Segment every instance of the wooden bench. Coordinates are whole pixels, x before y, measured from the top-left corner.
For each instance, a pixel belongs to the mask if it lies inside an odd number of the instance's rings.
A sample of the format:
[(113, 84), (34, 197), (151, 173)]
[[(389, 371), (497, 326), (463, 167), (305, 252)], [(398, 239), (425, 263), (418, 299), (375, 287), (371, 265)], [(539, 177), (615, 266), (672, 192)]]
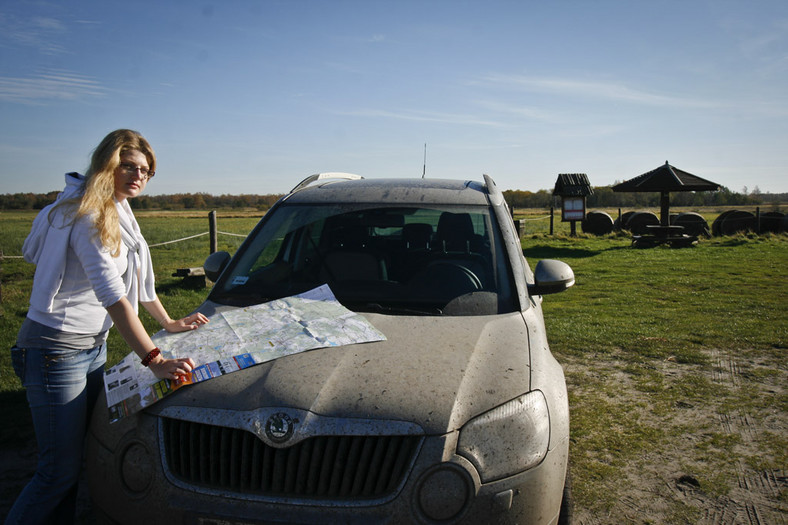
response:
[(171, 275), (174, 277), (183, 277), (183, 284), (190, 288), (202, 288), (206, 287), (206, 279), (204, 269), (201, 267), (194, 267), (192, 268), (184, 268), (178, 269)]

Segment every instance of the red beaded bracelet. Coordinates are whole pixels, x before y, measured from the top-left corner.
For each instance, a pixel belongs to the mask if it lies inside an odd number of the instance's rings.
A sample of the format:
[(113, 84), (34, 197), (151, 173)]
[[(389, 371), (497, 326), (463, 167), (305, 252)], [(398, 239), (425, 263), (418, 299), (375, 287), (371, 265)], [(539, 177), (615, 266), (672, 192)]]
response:
[(160, 349), (157, 347), (152, 350), (143, 358), (141, 362), (143, 366), (148, 367), (148, 366), (156, 357), (160, 355)]

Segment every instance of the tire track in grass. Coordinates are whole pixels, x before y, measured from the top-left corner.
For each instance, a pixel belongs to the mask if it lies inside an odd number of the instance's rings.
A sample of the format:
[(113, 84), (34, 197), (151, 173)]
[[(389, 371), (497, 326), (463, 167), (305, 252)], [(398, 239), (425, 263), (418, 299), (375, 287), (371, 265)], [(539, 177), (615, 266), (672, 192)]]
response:
[[(780, 493), (785, 484), (784, 472), (766, 471), (758, 472), (753, 469), (744, 458), (740, 456), (735, 459), (735, 469), (738, 487), (731, 491), (730, 497), (726, 497), (722, 508), (713, 510), (707, 517), (709, 524), (722, 525), (744, 523), (752, 525), (786, 524), (786, 516), (787, 506), (780, 503)], [(738, 357), (727, 351), (713, 350), (711, 354), (712, 368), (712, 380), (731, 390), (734, 399), (742, 399), (742, 395), (760, 395), (760, 388), (743, 373), (743, 367)], [(758, 450), (758, 445), (761, 437), (756, 417), (739, 407), (726, 409), (727, 404), (723, 404), (718, 415), (723, 433), (738, 437), (744, 450)]]
[(786, 476), (785, 445), (788, 434), (788, 365), (781, 354), (756, 349), (714, 350), (703, 349), (704, 363), (681, 363), (672, 358), (635, 360), (622, 358), (622, 354), (590, 353), (583, 356), (560, 356), (567, 376), (573, 425), (571, 457), (575, 474), (582, 484), (576, 493), (575, 522), (581, 525), (617, 525), (624, 523), (723, 525), (788, 525), (788, 482)]

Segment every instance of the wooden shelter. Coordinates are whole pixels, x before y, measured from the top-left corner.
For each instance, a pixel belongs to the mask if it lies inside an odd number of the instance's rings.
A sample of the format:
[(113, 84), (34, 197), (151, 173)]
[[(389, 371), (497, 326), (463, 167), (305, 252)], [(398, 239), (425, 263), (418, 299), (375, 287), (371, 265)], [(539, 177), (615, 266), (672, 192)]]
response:
[[(660, 224), (651, 228), (655, 238), (644, 239), (644, 243), (654, 241), (687, 242), (688, 238), (684, 234), (683, 227), (670, 225), (669, 202), (669, 192), (716, 191), (720, 190), (720, 185), (674, 167), (667, 160), (664, 165), (641, 175), (613, 186), (612, 191), (617, 192), (657, 192), (661, 193), (660, 204)], [(698, 238), (694, 238), (689, 241), (694, 242)], [(634, 239), (635, 243), (640, 239)]]

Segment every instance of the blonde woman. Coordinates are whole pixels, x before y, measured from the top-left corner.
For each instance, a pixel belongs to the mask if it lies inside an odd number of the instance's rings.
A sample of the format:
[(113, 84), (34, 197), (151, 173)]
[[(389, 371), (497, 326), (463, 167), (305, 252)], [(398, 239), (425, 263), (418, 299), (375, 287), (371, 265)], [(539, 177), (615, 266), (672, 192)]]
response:
[(195, 365), (190, 358), (164, 359), (138, 318), (139, 302), (167, 331), (176, 332), (196, 329), (209, 320), (199, 312), (178, 320), (171, 319), (155, 293), (153, 272), (149, 250), (127, 201), (139, 195), (155, 173), (156, 157), (148, 142), (136, 131), (121, 129), (109, 133), (95, 150), (86, 174), (70, 173), (66, 175), (66, 187), (56, 201), (38, 214), (22, 250), (26, 260), (36, 265), (29, 310), (11, 353), (14, 368), (26, 389), (38, 443), (39, 459), (35, 475), (20, 494), (6, 519), (6, 524), (69, 523), (74, 521), (77, 485), (82, 463), (83, 442), (92, 407), (102, 387), (108, 329), (114, 324), (127, 343), (157, 377), (173, 379), (192, 370)]

